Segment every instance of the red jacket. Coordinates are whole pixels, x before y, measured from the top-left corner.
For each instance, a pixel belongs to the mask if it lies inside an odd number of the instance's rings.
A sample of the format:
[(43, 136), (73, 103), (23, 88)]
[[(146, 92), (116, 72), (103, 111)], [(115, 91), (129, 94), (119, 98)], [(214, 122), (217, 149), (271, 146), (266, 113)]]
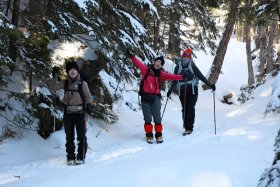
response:
[[(153, 94), (160, 94), (160, 84), (158, 76), (148, 75), (143, 84), (143, 89), (144, 93)], [(173, 80), (183, 80), (183, 76), (181, 75), (172, 74), (168, 72), (164, 71), (161, 71), (160, 77), (160, 81)], [(148, 68), (149, 67), (135, 57), (134, 56), (130, 58), (134, 65), (136, 65), (140, 70), (142, 75), (142, 79), (144, 78), (147, 72)], [(153, 73), (152, 71), (151, 73)]]

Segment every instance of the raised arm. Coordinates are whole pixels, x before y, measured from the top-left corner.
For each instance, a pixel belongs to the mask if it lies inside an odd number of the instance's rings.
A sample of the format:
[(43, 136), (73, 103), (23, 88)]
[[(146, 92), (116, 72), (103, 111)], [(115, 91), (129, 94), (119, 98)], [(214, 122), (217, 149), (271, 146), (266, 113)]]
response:
[(139, 68), (142, 74), (143, 74), (147, 71), (148, 67), (142, 62), (134, 56), (129, 57), (130, 59), (133, 63), (133, 64)]

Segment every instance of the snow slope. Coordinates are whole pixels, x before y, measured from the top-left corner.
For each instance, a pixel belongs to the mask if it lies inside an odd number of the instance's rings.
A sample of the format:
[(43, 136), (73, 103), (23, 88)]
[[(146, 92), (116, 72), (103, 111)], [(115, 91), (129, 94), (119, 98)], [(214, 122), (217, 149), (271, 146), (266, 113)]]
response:
[[(33, 132), (26, 132), (24, 139), (20, 141), (10, 140), (0, 146), (0, 185), (12, 187), (37, 187), (62, 186), (66, 187), (87, 186), (109, 187), (113, 186), (122, 187), (143, 187), (147, 186), (166, 187), (256, 187), (260, 176), (266, 168), (270, 167), (274, 156), (273, 149), (274, 140), (279, 129), (280, 117), (271, 115), (264, 117), (263, 113), (271, 95), (271, 85), (270, 81), (256, 89), (254, 93), (255, 99), (243, 105), (225, 105), (218, 101), (226, 91), (231, 90), (237, 93), (240, 86), (246, 83), (247, 77), (247, 69), (245, 51), (245, 45), (232, 39), (227, 52), (223, 68), (223, 72), (217, 84), (216, 99), (216, 115), (217, 135), (214, 134), (214, 128), (213, 95), (211, 91), (204, 91), (200, 89), (198, 102), (196, 106), (196, 119), (194, 132), (190, 136), (182, 137), (183, 133), (180, 103), (177, 96), (173, 95), (172, 99), (168, 101), (166, 110), (163, 117), (164, 133), (164, 144), (147, 144), (144, 140), (143, 118), (141, 110), (135, 112), (128, 109), (125, 104), (116, 106), (120, 117), (118, 123), (112, 126), (108, 126), (94, 119), (87, 132), (89, 147), (85, 164), (78, 166), (67, 166), (65, 162), (65, 136), (63, 131), (56, 132), (46, 141)], [(201, 71), (206, 75), (212, 61), (213, 57), (199, 52), (196, 62)], [(167, 62), (166, 69), (172, 67), (171, 62)], [(161, 103), (164, 107), (166, 97)], [(138, 97), (134, 93), (129, 97)]]

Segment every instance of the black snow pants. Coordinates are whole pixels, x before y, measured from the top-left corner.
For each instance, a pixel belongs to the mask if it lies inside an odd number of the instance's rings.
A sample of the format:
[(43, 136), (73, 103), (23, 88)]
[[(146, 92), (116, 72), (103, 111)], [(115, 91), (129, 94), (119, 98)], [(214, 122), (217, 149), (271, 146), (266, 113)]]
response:
[(198, 97), (198, 87), (196, 86), (194, 86), (194, 94), (191, 87), (185, 87), (182, 89), (180, 89), (180, 95), (179, 97), (181, 102), (182, 108), (183, 127), (187, 130), (193, 131), (195, 119), (195, 107)]
[(67, 159), (74, 159), (76, 158), (75, 151), (75, 142), (74, 144), (75, 136), (75, 130), (76, 130), (78, 146), (77, 155), (77, 159), (81, 160), (86, 157), (85, 156), (87, 151), (87, 144), (86, 131), (85, 114), (67, 114), (65, 111), (64, 118), (64, 127), (66, 135), (66, 145), (65, 143), (67, 155)]

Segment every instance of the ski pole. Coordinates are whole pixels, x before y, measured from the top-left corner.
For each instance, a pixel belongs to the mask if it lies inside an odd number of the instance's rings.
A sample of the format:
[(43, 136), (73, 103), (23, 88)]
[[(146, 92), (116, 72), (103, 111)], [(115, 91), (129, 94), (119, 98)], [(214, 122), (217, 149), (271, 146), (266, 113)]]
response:
[(164, 109), (162, 115), (162, 119), (166, 108), (166, 107), (169, 97), (167, 97), (167, 98)]
[(215, 91), (211, 91), (213, 92), (213, 96), (214, 108), (214, 122), (215, 132), (215, 136), (216, 134), (216, 120), (215, 107)]

